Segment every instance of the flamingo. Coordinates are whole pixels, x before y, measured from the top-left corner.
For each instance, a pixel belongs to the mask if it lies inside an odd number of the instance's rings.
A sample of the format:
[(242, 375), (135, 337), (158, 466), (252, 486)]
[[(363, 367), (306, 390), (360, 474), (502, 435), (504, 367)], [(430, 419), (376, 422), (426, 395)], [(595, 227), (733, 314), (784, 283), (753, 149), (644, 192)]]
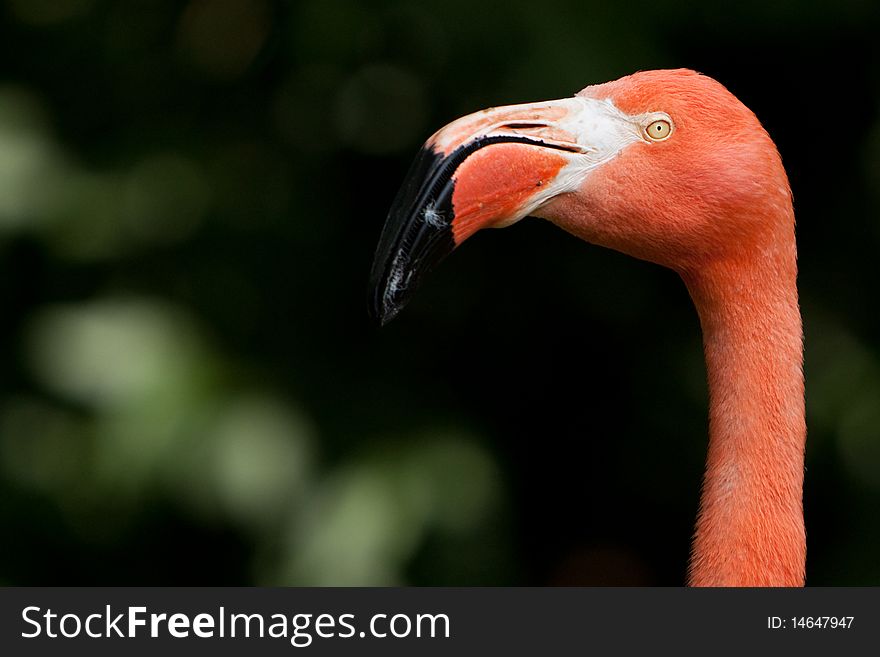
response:
[(429, 270), (482, 227), (506, 227), (529, 215), (545, 219), (583, 240), (671, 268), (683, 279), (700, 318), (709, 387), (709, 437), (706, 464), (687, 577), (690, 586), (803, 586), (806, 552), (802, 497), (806, 432), (802, 360), (803, 340), (796, 282), (797, 271), (793, 205), (789, 183), (777, 148), (754, 114), (719, 82), (689, 69), (642, 71), (611, 82), (589, 86), (571, 98), (492, 108), (457, 119), (434, 134), (423, 146), (391, 208), (378, 245), (371, 274), (371, 312), (383, 325), (398, 314)]

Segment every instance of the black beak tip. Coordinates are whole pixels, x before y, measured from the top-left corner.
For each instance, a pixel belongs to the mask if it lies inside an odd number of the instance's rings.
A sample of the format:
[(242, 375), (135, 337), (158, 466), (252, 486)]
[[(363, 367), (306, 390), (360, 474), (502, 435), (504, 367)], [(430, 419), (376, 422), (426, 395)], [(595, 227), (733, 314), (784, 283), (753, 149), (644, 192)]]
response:
[(380, 328), (385, 326), (399, 314), (405, 304), (406, 300), (398, 298), (397, 295), (392, 294), (386, 282), (379, 282), (371, 285), (370, 295), (368, 309), (368, 313), (372, 321)]
[(424, 276), (455, 248), (452, 226), (454, 211), (452, 200), (455, 184), (452, 174), (458, 163), (466, 154), (454, 159), (435, 153), (432, 147), (424, 147), (420, 151), (392, 205), (376, 250), (370, 280), (369, 314), (379, 326), (384, 326), (397, 316), (412, 297)]
[[(454, 244), (451, 231), (448, 227), (423, 229), (412, 243), (415, 246), (397, 250), (389, 265), (383, 265), (386, 259), (382, 258), (377, 259), (371, 286), (368, 311), (373, 320), (381, 327), (386, 325), (396, 317), (410, 301), (425, 275), (454, 249)], [(410, 252), (414, 248), (421, 257), (413, 258)]]
[(398, 315), (400, 308), (398, 307), (392, 307), (384, 310), (379, 314), (375, 318), (380, 328), (386, 326), (390, 322)]
[(383, 328), (393, 319), (397, 316), (399, 309), (395, 308), (376, 307), (371, 304), (369, 311), (370, 318), (379, 328)]

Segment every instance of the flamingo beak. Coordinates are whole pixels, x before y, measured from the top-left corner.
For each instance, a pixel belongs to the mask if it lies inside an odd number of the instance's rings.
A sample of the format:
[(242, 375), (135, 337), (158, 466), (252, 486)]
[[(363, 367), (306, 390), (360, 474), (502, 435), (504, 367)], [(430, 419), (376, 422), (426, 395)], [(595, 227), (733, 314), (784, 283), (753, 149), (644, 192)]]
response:
[[(391, 207), (378, 244), (371, 273), (370, 313), (382, 325), (393, 319), (408, 302), (426, 274), (471, 235), (483, 228), (507, 226), (530, 214), (560, 194), (578, 189), (588, 171), (614, 153), (632, 132), (630, 123), (610, 102), (578, 97), (568, 99), (488, 109), (459, 119), (436, 132), (421, 149)], [(593, 138), (586, 138), (585, 133), (593, 133)]]

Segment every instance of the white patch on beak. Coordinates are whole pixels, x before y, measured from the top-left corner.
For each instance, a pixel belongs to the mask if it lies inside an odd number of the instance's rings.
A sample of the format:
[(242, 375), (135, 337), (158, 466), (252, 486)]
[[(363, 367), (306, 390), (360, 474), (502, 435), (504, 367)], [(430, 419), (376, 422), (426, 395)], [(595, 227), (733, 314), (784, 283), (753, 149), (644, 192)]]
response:
[(560, 194), (577, 191), (589, 173), (618, 156), (628, 146), (639, 141), (647, 141), (641, 131), (645, 120), (643, 116), (632, 117), (619, 110), (610, 99), (600, 100), (578, 96), (551, 102), (555, 105), (563, 106), (568, 110), (564, 117), (553, 122), (554, 127), (574, 137), (574, 143), (580, 147), (579, 151), (564, 154), (569, 162), (560, 171), (558, 175), (533, 196), (516, 219), (508, 221), (503, 225), (509, 225), (530, 214)]
[(619, 110), (610, 99), (600, 100), (578, 96), (564, 101), (572, 106), (567, 116), (559, 122), (559, 127), (573, 134), (577, 138), (577, 143), (584, 148), (588, 166), (598, 166), (614, 156), (631, 143), (644, 140), (641, 131), (641, 117), (632, 117)]
[[(590, 172), (616, 157), (626, 148), (636, 142), (649, 142), (643, 131), (648, 119), (669, 118), (663, 113), (631, 116), (618, 109), (611, 99), (598, 99), (581, 96), (575, 96), (563, 99), (491, 108), (463, 117), (444, 127), (426, 142), (438, 154), (449, 155), (457, 149), (481, 139), (489, 137), (514, 137), (513, 141), (529, 142), (523, 147), (552, 149), (567, 161), (554, 178), (539, 182), (534, 192), (512, 216), (494, 223), (493, 227), (509, 226), (532, 213), (558, 195), (577, 190)], [(430, 205), (424, 212), (424, 219), (431, 224), (444, 219), (433, 215), (433, 209)]]

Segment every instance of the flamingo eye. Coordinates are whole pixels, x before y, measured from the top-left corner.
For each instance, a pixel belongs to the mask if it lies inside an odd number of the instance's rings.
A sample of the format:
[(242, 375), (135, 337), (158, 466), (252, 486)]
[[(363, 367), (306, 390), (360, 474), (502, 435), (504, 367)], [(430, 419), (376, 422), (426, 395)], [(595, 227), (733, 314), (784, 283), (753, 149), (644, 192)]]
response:
[(660, 141), (665, 139), (671, 134), (671, 125), (669, 121), (661, 119), (662, 120), (656, 120), (652, 122), (645, 128), (645, 132), (648, 138), (654, 141)]

